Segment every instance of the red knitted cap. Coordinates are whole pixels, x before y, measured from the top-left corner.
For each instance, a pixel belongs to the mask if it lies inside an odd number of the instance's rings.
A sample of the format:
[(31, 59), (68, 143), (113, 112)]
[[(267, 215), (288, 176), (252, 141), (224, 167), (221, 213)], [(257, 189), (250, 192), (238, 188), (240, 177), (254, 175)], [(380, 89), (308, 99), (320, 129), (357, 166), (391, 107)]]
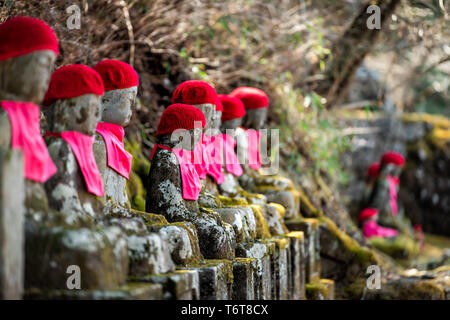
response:
[(267, 108), (269, 104), (268, 98), (266, 94), (261, 90), (256, 88), (250, 87), (239, 87), (231, 92), (230, 95), (231, 97), (235, 97), (239, 99), (244, 103), (245, 109), (250, 109)]
[(214, 110), (219, 111), (223, 111), (223, 105), (218, 95), (217, 94), (215, 105), (216, 105), (216, 109)]
[(222, 118), (221, 117), (222, 122), (234, 119), (243, 117), (246, 113), (244, 105), (240, 99), (226, 95), (222, 94), (223, 95), (219, 95), (219, 99), (220, 99), (223, 105)]
[(137, 73), (133, 67), (127, 63), (117, 60), (107, 59), (109, 60), (104, 60), (95, 65), (94, 68), (100, 75), (103, 81), (105, 91), (129, 88), (134, 87), (139, 85), (139, 78)]
[(367, 176), (371, 178), (376, 178), (379, 174), (380, 164), (377, 162), (375, 162), (370, 165), (367, 171)]
[(73, 98), (87, 94), (95, 94), (100, 96), (103, 95), (104, 91), (103, 83), (100, 75), (93, 69), (87, 66), (79, 64), (70, 65), (64, 66), (53, 72), (50, 82), (48, 90), (45, 96), (43, 104), (45, 105), (49, 105), (55, 102), (56, 100)]
[(205, 118), (203, 114), (199, 109), (195, 107), (190, 105), (177, 103), (170, 106), (164, 111), (159, 122), (156, 135), (170, 134), (179, 129), (184, 129), (189, 130), (198, 127), (196, 122), (201, 122), (203, 129), (205, 126), (206, 122)]
[(172, 103), (180, 103), (193, 105), (206, 104), (215, 104), (217, 95), (215, 89), (209, 84), (203, 81), (197, 80), (190, 80), (186, 81), (179, 85), (173, 94), (172, 99)]
[(403, 166), (405, 162), (405, 160), (403, 156), (399, 153), (392, 151), (390, 151), (383, 154), (381, 160), (381, 164), (393, 164), (397, 166)]
[(358, 218), (359, 222), (362, 222), (378, 214), (378, 210), (374, 208), (364, 208), (359, 214)]
[(41, 20), (35, 18), (24, 16), (16, 16), (0, 24), (0, 61), (28, 54), (36, 51), (47, 50), (52, 50), (57, 56), (59, 53), (58, 40), (52, 28), (48, 24)]

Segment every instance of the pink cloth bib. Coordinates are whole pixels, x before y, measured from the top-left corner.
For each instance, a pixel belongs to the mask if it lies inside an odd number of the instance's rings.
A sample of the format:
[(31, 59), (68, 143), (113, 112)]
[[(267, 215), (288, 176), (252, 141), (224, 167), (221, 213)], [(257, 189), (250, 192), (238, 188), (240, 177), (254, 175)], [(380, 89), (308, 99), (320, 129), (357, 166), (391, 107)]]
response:
[(25, 178), (42, 183), (46, 181), (58, 171), (49, 154), (45, 143), (40, 133), (40, 113), (39, 106), (29, 102), (1, 101), (0, 106), (7, 112), (11, 125), (11, 145), (13, 149), (21, 149), (23, 153), (24, 163), (24, 174)]
[(150, 159), (152, 159), (158, 147), (164, 149), (171, 151), (175, 154), (179, 163), (181, 175), (183, 199), (190, 200), (197, 200), (202, 187), (200, 180), (193, 161), (194, 156), (194, 152), (182, 149), (172, 149), (162, 145), (155, 144), (153, 148), (152, 153)]
[(129, 174), (131, 169), (132, 155), (125, 150), (123, 141), (124, 135), (124, 131), (123, 127), (116, 124), (108, 123), (98, 123), (96, 130), (103, 138), (105, 142), (107, 153), (107, 162), (108, 166), (127, 179), (129, 178)]
[(394, 237), (398, 235), (398, 231), (394, 229), (389, 228), (385, 228), (381, 226), (378, 225), (376, 221), (372, 220), (370, 220), (363, 225), (363, 233), (366, 238), (375, 237)]
[(398, 178), (395, 178), (389, 175), (387, 177), (389, 185), (390, 203), (391, 210), (393, 215), (397, 215), (398, 211), (397, 196), (397, 186), (399, 183)]
[(207, 166), (206, 159), (204, 153), (205, 146), (206, 146), (205, 142), (205, 137), (203, 133), (202, 132), (202, 136), (201, 140), (194, 149), (193, 153), (193, 157), (194, 161), (193, 163), (196, 170), (200, 179), (206, 179), (207, 171)]
[(260, 142), (260, 132), (252, 129), (248, 129), (246, 130), (248, 141), (248, 163), (249, 167), (255, 170), (259, 170), (261, 167), (260, 152), (259, 148)]
[(236, 141), (233, 137), (227, 134), (222, 134), (223, 147), (225, 158), (225, 167), (227, 171), (228, 172), (236, 176), (240, 176), (243, 174), (243, 170), (241, 165), (240, 165), (239, 161), (235, 152)]
[(70, 146), (80, 168), (85, 181), (88, 192), (89, 192), (97, 196), (104, 196), (104, 191), (101, 176), (97, 166), (93, 151), (93, 144), (95, 140), (95, 136), (90, 136), (74, 131), (67, 131), (60, 133), (55, 133), (47, 132), (46, 136), (60, 137)]
[(211, 136), (209, 137), (205, 136), (205, 143), (204, 152), (205, 160), (207, 164), (207, 174), (213, 177), (217, 184), (223, 183), (225, 179), (224, 174), (222, 168), (222, 159), (223, 141), (221, 135), (217, 136)]

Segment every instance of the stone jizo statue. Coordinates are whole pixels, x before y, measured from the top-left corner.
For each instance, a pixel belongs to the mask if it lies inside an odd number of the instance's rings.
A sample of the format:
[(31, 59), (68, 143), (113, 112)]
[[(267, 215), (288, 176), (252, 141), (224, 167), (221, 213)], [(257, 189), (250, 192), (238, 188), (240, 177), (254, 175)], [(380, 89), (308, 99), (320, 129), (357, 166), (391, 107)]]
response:
[(232, 258), (234, 254), (234, 234), (222, 221), (217, 213), (211, 210), (200, 209), (197, 202), (202, 186), (193, 161), (195, 148), (200, 141), (203, 129), (206, 123), (204, 114), (197, 108), (190, 105), (180, 104), (170, 105), (164, 112), (158, 125), (157, 135), (158, 141), (153, 150), (151, 167), (147, 182), (146, 211), (164, 215), (169, 222), (189, 221), (193, 223), (197, 229), (201, 252), (205, 258)]

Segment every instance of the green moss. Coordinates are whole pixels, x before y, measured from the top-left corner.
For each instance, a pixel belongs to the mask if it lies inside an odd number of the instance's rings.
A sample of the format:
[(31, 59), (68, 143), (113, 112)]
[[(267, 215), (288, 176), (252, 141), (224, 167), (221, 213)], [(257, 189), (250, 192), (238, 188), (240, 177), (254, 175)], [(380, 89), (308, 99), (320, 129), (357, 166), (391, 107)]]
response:
[(143, 185), (141, 178), (132, 170), (130, 174), (129, 178), (127, 182), (127, 192), (128, 198), (131, 203), (131, 207), (136, 210), (145, 211), (145, 203), (146, 191)]
[(253, 211), (255, 217), (256, 223), (256, 238), (261, 239), (267, 238), (271, 237), (271, 234), (269, 230), (269, 227), (266, 221), (262, 212), (262, 209), (260, 205), (250, 205)]
[(227, 197), (220, 195), (218, 195), (218, 198), (223, 205), (224, 207), (243, 206), (248, 206), (248, 203), (246, 199), (242, 198), (233, 198)]
[(389, 238), (373, 237), (368, 240), (374, 247), (392, 257), (402, 259), (408, 259), (414, 256), (418, 252), (419, 247), (413, 239), (404, 235), (400, 235), (394, 238)]
[(132, 166), (132, 170), (136, 172), (139, 176), (144, 177), (148, 175), (150, 168), (150, 162), (143, 153), (141, 145), (138, 141), (134, 139), (130, 140), (124, 139), (125, 148), (133, 157)]
[(312, 300), (319, 300), (328, 299), (330, 295), (329, 289), (329, 285), (328, 285), (320, 280), (315, 282), (309, 283), (307, 283), (305, 288), (306, 290), (306, 295), (307, 299)]

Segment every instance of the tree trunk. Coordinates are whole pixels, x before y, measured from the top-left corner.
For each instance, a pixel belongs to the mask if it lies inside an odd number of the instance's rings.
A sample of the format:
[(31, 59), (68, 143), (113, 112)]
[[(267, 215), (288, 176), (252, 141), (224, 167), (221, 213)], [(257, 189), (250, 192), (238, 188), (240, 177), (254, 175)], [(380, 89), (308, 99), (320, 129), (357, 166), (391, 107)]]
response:
[[(337, 104), (346, 93), (357, 69), (364, 59), (372, 50), (380, 33), (387, 28), (389, 20), (395, 9), (401, 0), (380, 0), (376, 1), (368, 1), (362, 7), (359, 13), (341, 37), (334, 45), (331, 51), (332, 57), (326, 70), (326, 77), (318, 85), (317, 92), (327, 98), (327, 107), (331, 108)], [(367, 8), (375, 3), (380, 9), (380, 19), (381, 29), (369, 29), (367, 25), (367, 21), (374, 13), (367, 13)]]

